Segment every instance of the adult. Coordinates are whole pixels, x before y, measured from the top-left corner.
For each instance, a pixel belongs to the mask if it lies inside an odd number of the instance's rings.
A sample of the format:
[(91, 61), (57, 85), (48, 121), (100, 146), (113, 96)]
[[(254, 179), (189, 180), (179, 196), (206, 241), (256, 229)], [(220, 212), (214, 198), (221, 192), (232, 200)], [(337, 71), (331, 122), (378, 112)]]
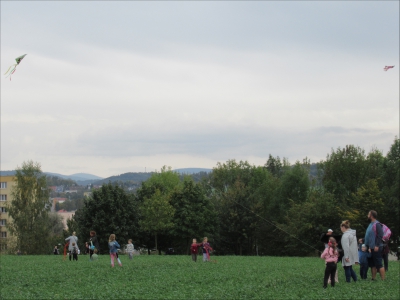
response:
[(355, 281), (357, 281), (357, 276), (352, 267), (355, 264), (359, 263), (358, 251), (358, 247), (356, 235), (356, 230), (350, 229), (350, 222), (348, 220), (341, 222), (341, 230), (343, 234), (342, 236), (341, 243), (343, 250), (343, 254), (342, 263), (345, 272), (346, 282), (351, 283), (351, 277)]
[(78, 237), (76, 236), (76, 232), (73, 232), (72, 235), (64, 240), (69, 242), (68, 249), (69, 252), (71, 256), (74, 249), (74, 246), (71, 244), (75, 243), (76, 248), (78, 248)]
[(90, 251), (90, 258), (92, 258), (92, 256), (94, 253), (94, 248), (91, 247), (94, 246), (98, 253), (100, 252), (99, 243), (96, 234), (96, 232), (94, 231), (90, 231), (89, 247)]
[(332, 229), (328, 229), (326, 233), (322, 233), (320, 237), (320, 241), (324, 243), (326, 249), (328, 246), (329, 238), (332, 237), (338, 242), (336, 243), (340, 243), (341, 237), (341, 235), (335, 235)]
[(324, 243), (326, 249), (328, 247), (329, 239), (332, 235), (333, 234), (333, 230), (331, 229), (327, 229), (329, 230), (325, 233), (322, 233), (320, 239), (320, 241)]
[(368, 214), (368, 219), (371, 221), (366, 231), (365, 239), (365, 244), (371, 251), (371, 266), (372, 280), (375, 280), (377, 272), (378, 271), (382, 280), (386, 279), (385, 278), (385, 270), (382, 265), (382, 260), (383, 240), (382, 242), (383, 234), (382, 225), (377, 219), (377, 211), (371, 210)]

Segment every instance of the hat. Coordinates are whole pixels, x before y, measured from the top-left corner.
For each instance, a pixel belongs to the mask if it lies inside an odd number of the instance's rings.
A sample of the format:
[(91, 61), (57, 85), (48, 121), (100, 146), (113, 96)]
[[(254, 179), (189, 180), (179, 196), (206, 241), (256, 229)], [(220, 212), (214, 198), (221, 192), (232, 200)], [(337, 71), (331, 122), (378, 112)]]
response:
[(332, 229), (328, 229), (328, 232), (333, 232), (333, 230)]
[(364, 244), (362, 244), (362, 248), (366, 248), (366, 245)]

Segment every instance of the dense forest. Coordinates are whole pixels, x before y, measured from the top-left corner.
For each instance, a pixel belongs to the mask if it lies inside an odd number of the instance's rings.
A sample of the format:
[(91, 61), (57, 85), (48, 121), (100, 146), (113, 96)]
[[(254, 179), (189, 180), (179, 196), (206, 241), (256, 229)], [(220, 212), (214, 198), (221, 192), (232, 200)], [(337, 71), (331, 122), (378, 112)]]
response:
[(83, 242), (88, 235), (89, 230), (96, 230), (101, 241), (102, 250), (106, 252), (106, 244), (109, 234), (115, 233), (119, 242), (125, 244), (130, 237), (137, 247), (157, 248), (161, 251), (173, 246), (177, 253), (188, 253), (191, 238), (208, 237), (217, 255), (285, 255), (292, 256), (316, 255), (316, 249), (321, 249), (320, 234), (330, 228), (339, 233), (341, 220), (349, 219), (359, 238), (363, 237), (368, 225), (367, 212), (372, 209), (378, 211), (378, 219), (392, 229), (391, 249), (399, 245), (399, 196), (400, 144), (397, 136), (386, 156), (375, 148), (367, 153), (359, 147), (351, 145), (332, 150), (325, 159), (316, 164), (311, 164), (307, 158), (292, 165), (288, 161), (270, 155), (264, 166), (254, 166), (245, 161), (230, 160), (224, 163), (218, 163), (211, 173), (205, 173), (196, 181), (190, 176), (181, 176), (166, 167), (154, 174), (133, 193), (129, 193), (117, 184), (109, 183), (94, 191), (91, 198), (86, 199), (69, 224), (69, 231), (77, 231)]

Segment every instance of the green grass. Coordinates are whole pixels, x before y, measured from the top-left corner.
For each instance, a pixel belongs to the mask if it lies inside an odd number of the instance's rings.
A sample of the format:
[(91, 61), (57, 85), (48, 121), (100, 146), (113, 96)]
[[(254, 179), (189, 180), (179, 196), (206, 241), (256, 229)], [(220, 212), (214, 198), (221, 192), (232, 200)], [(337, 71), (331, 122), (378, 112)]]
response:
[[(391, 260), (386, 281), (380, 281), (379, 276), (377, 282), (365, 281), (345, 283), (343, 267), (339, 264), (339, 283), (333, 288), (322, 289), (322, 284), (324, 269), (324, 261), (316, 258), (258, 257), (236, 257), (232, 256), (214, 257), (217, 263), (192, 262), (190, 256), (137, 256), (130, 262), (126, 256), (121, 256), (123, 267), (110, 268), (109, 256), (103, 255), (95, 262), (89, 262), (87, 256), (81, 255), (78, 262), (63, 261), (61, 256), (0, 256), (0, 299), (126, 299), (130, 298), (147, 299), (300, 299), (399, 299), (399, 263)], [(355, 270), (358, 276), (359, 267), (355, 266)]]

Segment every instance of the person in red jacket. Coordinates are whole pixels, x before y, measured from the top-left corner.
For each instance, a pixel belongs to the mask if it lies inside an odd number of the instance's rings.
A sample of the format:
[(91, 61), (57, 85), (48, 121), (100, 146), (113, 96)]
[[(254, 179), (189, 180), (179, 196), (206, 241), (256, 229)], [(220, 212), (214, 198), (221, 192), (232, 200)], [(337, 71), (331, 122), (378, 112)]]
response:
[(191, 245), (191, 251), (192, 259), (195, 263), (197, 261), (198, 249), (201, 245), (202, 247), (202, 243), (197, 243), (197, 240), (195, 239), (193, 239), (193, 241)]
[(210, 251), (212, 251), (213, 250), (208, 242), (208, 240), (206, 236), (205, 238), (204, 236), (202, 245), (203, 257), (203, 262), (207, 262), (210, 261)]

